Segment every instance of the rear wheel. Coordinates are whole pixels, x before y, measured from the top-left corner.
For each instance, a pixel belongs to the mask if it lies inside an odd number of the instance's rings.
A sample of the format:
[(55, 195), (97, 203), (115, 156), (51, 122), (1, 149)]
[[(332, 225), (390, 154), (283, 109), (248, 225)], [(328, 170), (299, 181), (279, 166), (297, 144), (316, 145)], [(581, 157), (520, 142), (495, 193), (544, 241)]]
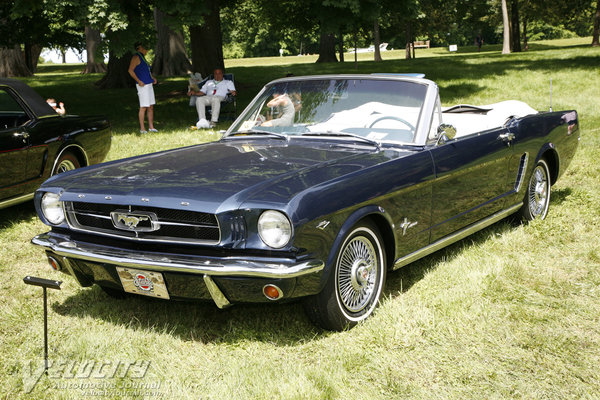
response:
[(376, 226), (370, 222), (361, 222), (352, 228), (345, 238), (337, 254), (334, 268), (331, 272), (325, 287), (320, 293), (305, 300), (305, 309), (310, 319), (318, 325), (326, 329), (339, 331), (350, 328), (369, 317), (377, 306), (385, 283), (386, 274), (385, 253), (383, 242)]
[(79, 161), (75, 155), (67, 151), (60, 156), (60, 157), (56, 163), (56, 166), (52, 174), (53, 175), (72, 170), (76, 169), (80, 167)]
[(530, 221), (536, 219), (544, 219), (546, 216), (548, 211), (550, 200), (550, 186), (551, 188), (549, 168), (548, 165), (544, 159), (542, 159), (536, 164), (527, 187), (523, 206), (521, 210), (521, 216), (526, 220)]

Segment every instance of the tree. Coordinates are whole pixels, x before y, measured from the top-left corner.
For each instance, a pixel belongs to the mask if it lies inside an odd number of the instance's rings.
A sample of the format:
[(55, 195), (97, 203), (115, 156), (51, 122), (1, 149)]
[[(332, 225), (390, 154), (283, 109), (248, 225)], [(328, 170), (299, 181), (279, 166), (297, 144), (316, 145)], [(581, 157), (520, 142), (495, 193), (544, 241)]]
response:
[(510, 9), (510, 31), (511, 29), (510, 38), (510, 48), (512, 52), (521, 52), (520, 37), (519, 7), (518, 0), (511, 0)]
[(199, 72), (204, 76), (211, 74), (215, 68), (224, 68), (224, 64), (222, 38), (220, 19), (220, 7), (219, 0), (206, 0), (204, 4), (208, 7), (207, 13), (203, 15), (204, 23), (201, 25), (190, 26), (190, 32), (192, 59), (192, 63), (194, 71)]
[(600, 0), (596, 0), (596, 8), (594, 16), (593, 35), (592, 46), (600, 46), (600, 42), (599, 38), (600, 34)]
[[(86, 74), (89, 73), (95, 73), (106, 72), (106, 65), (104, 64), (102, 55), (98, 51), (101, 47), (101, 35), (99, 30), (94, 28), (89, 25), (85, 25), (86, 51), (87, 57), (86, 66), (82, 73)], [(98, 57), (102, 61), (96, 61)]]
[(154, 18), (157, 35), (157, 41), (154, 61), (152, 67), (152, 71), (154, 75), (173, 76), (188, 74), (192, 71), (191, 61), (187, 57), (182, 29), (173, 30), (169, 23), (169, 17), (163, 12), (156, 7), (154, 10)]
[[(142, 41), (148, 49), (152, 45), (151, 40), (153, 28), (152, 8), (146, 3), (133, 0), (111, 0), (104, 2), (94, 2), (89, 8), (89, 18), (92, 24), (105, 26), (106, 39), (109, 44), (109, 60), (106, 73), (96, 84), (100, 89), (133, 87), (135, 83), (128, 74), (128, 69), (132, 54), (133, 44), (137, 41)], [(94, 7), (102, 7), (95, 11)], [(93, 18), (95, 14), (99, 18)]]
[(19, 45), (16, 45), (11, 48), (7, 47), (0, 47), (0, 77), (5, 77), (28, 76), (32, 75), (31, 71), (27, 68)]
[(510, 54), (510, 32), (508, 12), (506, 0), (501, 0), (502, 13), (503, 25), (503, 45), (502, 54)]

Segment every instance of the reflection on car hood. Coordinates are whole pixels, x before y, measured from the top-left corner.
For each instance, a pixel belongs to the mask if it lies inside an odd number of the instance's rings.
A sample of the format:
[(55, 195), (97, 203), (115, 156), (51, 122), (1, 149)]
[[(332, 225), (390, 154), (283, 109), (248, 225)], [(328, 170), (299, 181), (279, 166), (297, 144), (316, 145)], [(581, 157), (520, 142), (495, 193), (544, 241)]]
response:
[(296, 194), (313, 186), (408, 153), (396, 150), (376, 151), (370, 146), (363, 147), (334, 145), (330, 142), (307, 147), (305, 138), (297, 143), (263, 139), (254, 141), (242, 140), (224, 141), (183, 148), (106, 163), (59, 175), (46, 182), (43, 186), (64, 188), (62, 199), (68, 201), (106, 202), (108, 196), (113, 204), (140, 204), (160, 207), (181, 208), (181, 203), (190, 203), (186, 207), (212, 213), (243, 207), (244, 202), (256, 202), (272, 204), (285, 203)]

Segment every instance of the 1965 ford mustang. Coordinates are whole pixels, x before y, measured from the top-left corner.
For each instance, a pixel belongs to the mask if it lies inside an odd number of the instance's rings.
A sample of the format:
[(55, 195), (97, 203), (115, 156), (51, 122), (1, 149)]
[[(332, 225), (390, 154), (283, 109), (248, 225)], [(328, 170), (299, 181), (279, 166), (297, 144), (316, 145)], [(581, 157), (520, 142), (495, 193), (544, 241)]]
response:
[(208, 299), (221, 308), (237, 302), (269, 302), (303, 297), (307, 313), (314, 322), (327, 329), (343, 330), (370, 316), (379, 302), (388, 272), (416, 260), (512, 214), (519, 213), (526, 221), (547, 216), (551, 187), (569, 165), (579, 142), (577, 111), (539, 113), (519, 100), (481, 106), (461, 105), (442, 109), (436, 83), (423, 78), (389, 75), (344, 75), (285, 78), (267, 84), (219, 141), (121, 160), (61, 174), (46, 181), (34, 196), (39, 217), (52, 229), (31, 241), (45, 249), (52, 267), (73, 276), (81, 286), (99, 285), (108, 293), (116, 296), (128, 292), (165, 299)]

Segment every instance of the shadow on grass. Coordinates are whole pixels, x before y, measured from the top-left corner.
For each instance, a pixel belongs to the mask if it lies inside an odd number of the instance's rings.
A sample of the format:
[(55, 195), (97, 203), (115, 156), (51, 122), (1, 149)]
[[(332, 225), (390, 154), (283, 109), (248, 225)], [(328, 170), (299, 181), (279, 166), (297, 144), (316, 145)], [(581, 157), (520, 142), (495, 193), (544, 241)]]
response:
[(388, 274), (384, 296), (396, 297), (409, 290), (417, 283), (423, 279), (428, 273), (436, 269), (440, 264), (453, 259), (473, 247), (481, 244), (488, 240), (491, 234), (505, 234), (517, 228), (520, 223), (515, 219), (509, 218), (498, 222), (472, 235), (438, 251)]
[[(62, 315), (83, 318), (89, 317), (101, 319), (110, 323), (136, 330), (143, 330), (160, 333), (167, 333), (183, 340), (207, 343), (237, 343), (241, 341), (259, 341), (272, 343), (281, 346), (293, 346), (333, 334), (314, 326), (306, 316), (300, 301), (285, 303), (239, 304), (221, 311), (212, 302), (185, 302), (167, 301), (131, 295), (121, 300), (109, 297), (97, 286), (79, 290), (75, 295), (68, 297), (63, 303), (51, 305), (54, 311)], [(396, 297), (409, 290), (429, 272), (435, 269), (444, 262), (450, 260), (473, 247), (487, 240), (491, 233), (503, 233), (515, 228), (514, 224), (504, 221), (493, 225), (472, 236), (389, 274), (384, 296)], [(68, 279), (69, 285), (75, 285), (75, 281)]]
[[(90, 288), (83, 288), (74, 295), (69, 297), (61, 304), (53, 304), (52, 308), (56, 313), (67, 316), (99, 318), (113, 324), (122, 326), (135, 330), (145, 330), (160, 333), (167, 333), (183, 340), (207, 343), (235, 343), (246, 340), (268, 342), (281, 346), (295, 345), (329, 333), (313, 326), (304, 313), (300, 302), (253, 304), (237, 304), (227, 309), (220, 310), (211, 302), (190, 302), (168, 301), (131, 295), (123, 299), (114, 299), (105, 294), (97, 285)], [(69, 279), (69, 284), (75, 285), (75, 282)]]
[(35, 209), (34, 205), (32, 200), (26, 202), (6, 208), (0, 210), (0, 231), (7, 228), (26, 220), (33, 218), (37, 215)]

